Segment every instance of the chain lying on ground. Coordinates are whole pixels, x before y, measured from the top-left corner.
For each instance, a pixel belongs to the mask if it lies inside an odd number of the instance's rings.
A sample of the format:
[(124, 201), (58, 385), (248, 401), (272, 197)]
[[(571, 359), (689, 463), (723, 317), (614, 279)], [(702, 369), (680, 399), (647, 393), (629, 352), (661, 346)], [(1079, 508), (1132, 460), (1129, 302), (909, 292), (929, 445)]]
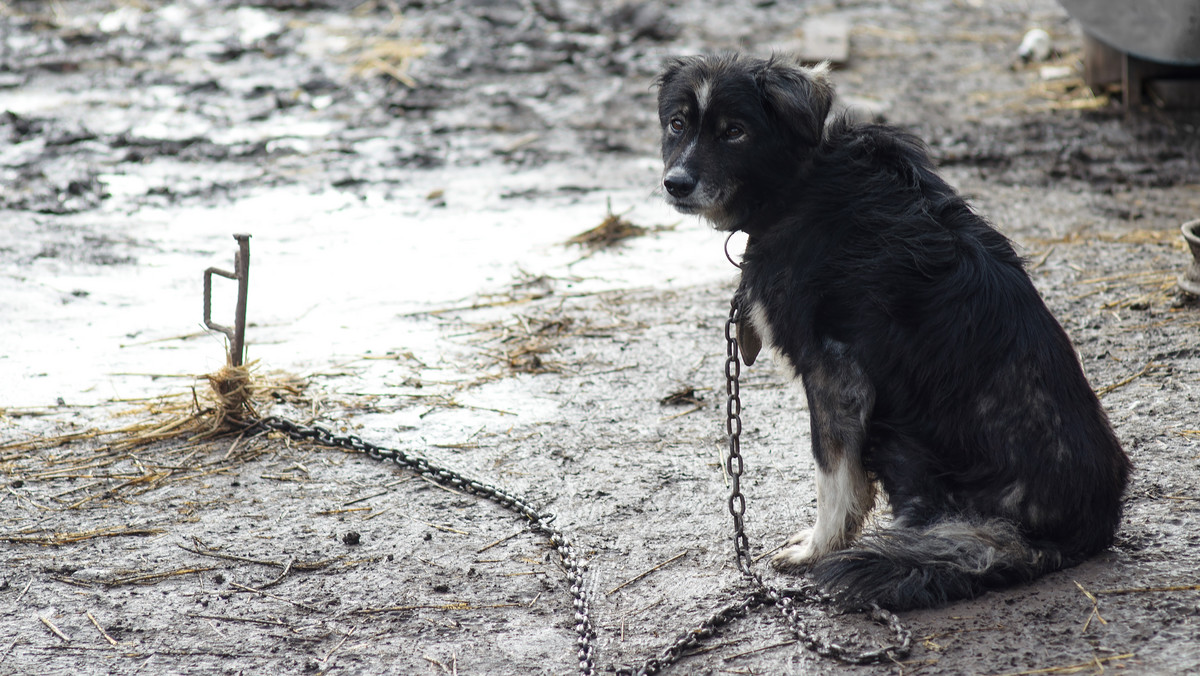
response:
[(725, 459), (725, 469), (731, 483), (727, 508), (734, 521), (733, 539), (737, 566), (745, 579), (751, 584), (752, 590), (745, 598), (726, 606), (707, 618), (697, 627), (685, 632), (656, 658), (650, 659), (637, 670), (618, 670), (619, 674), (655, 674), (683, 657), (686, 651), (715, 635), (720, 628), (760, 606), (770, 603), (777, 608), (800, 643), (807, 649), (821, 656), (850, 664), (865, 664), (900, 659), (908, 654), (911, 644), (911, 633), (905, 629), (896, 615), (875, 605), (867, 610), (868, 618), (889, 628), (895, 639), (895, 643), (874, 649), (855, 649), (822, 639), (804, 625), (794, 601), (799, 600), (810, 606), (826, 605), (830, 600), (812, 585), (783, 589), (769, 586), (754, 569), (744, 525), (746, 501), (739, 485), (744, 468), (740, 445), (742, 429), (740, 391), (740, 360), (736, 326), (743, 319), (735, 296), (725, 328), (727, 355), (725, 366), (727, 402), (726, 407), (726, 430), (730, 449)]
[[(725, 329), (727, 352), (725, 371), (727, 386), (726, 429), (729, 440), (729, 452), (725, 461), (731, 485), (728, 506), (734, 522), (734, 543), (737, 567), (753, 588), (746, 596), (725, 606), (682, 634), (656, 657), (648, 659), (640, 666), (614, 669), (615, 673), (623, 675), (655, 675), (684, 657), (685, 653), (715, 635), (720, 628), (768, 603), (775, 605), (803, 647), (824, 657), (852, 664), (863, 664), (898, 659), (908, 654), (912, 638), (895, 614), (874, 606), (867, 611), (871, 619), (888, 627), (895, 638), (895, 643), (871, 650), (857, 650), (821, 639), (804, 625), (794, 601), (801, 600), (811, 606), (826, 604), (829, 600), (811, 585), (782, 589), (768, 585), (754, 569), (743, 519), (747, 503), (739, 487), (744, 466), (740, 450), (741, 420), (739, 347), (736, 335), (736, 325), (742, 318), (735, 298)], [(258, 428), (278, 431), (295, 440), (307, 440), (321, 445), (363, 453), (378, 461), (391, 461), (439, 484), (485, 498), (527, 519), (532, 530), (546, 537), (559, 555), (573, 599), (579, 673), (584, 676), (595, 676), (594, 631), (590, 616), (590, 604), (585, 586), (586, 564), (579, 559), (566, 536), (551, 524), (555, 516), (539, 511), (528, 501), (503, 489), (471, 479), (457, 472), (440, 467), (421, 457), (370, 443), (355, 435), (338, 435), (320, 426), (304, 426), (279, 417), (267, 417), (254, 424)]]
[(562, 532), (550, 525), (555, 516), (540, 512), (526, 500), (503, 489), (468, 478), (457, 472), (434, 465), (424, 458), (393, 449), (385, 448), (366, 441), (355, 435), (336, 435), (328, 429), (318, 426), (303, 426), (279, 417), (266, 417), (256, 424), (262, 428), (278, 431), (295, 440), (307, 440), (324, 446), (364, 453), (376, 461), (391, 461), (441, 485), (485, 498), (527, 519), (532, 530), (541, 534), (549, 540), (558, 554), (569, 583), (573, 600), (579, 673), (583, 676), (595, 676), (593, 631), (590, 615), (590, 607), (585, 585), (586, 564), (577, 557), (571, 544)]

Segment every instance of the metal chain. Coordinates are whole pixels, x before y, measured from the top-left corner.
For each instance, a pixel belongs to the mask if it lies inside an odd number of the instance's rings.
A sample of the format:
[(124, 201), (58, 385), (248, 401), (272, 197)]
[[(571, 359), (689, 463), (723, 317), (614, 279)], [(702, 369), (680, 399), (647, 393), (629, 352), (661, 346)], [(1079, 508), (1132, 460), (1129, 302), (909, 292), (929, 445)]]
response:
[(579, 558), (567, 537), (551, 525), (554, 515), (540, 512), (527, 500), (503, 489), (471, 479), (457, 472), (435, 465), (424, 458), (373, 444), (355, 435), (338, 435), (319, 425), (304, 426), (282, 418), (271, 416), (257, 422), (259, 428), (278, 431), (295, 440), (306, 440), (328, 447), (340, 448), (365, 454), (377, 461), (391, 461), (441, 485), (485, 498), (527, 519), (532, 530), (546, 537), (559, 555), (573, 598), (577, 652), (579, 672), (582, 676), (594, 676), (596, 672), (594, 661), (594, 630), (590, 617), (590, 605), (585, 585), (586, 563)]
[(895, 614), (872, 604), (867, 613), (872, 620), (887, 626), (895, 637), (895, 643), (872, 650), (855, 649), (821, 639), (804, 625), (792, 599), (800, 599), (811, 605), (827, 603), (829, 599), (809, 583), (795, 589), (781, 590), (767, 584), (754, 569), (744, 525), (746, 502), (739, 485), (744, 466), (740, 446), (740, 436), (742, 431), (740, 391), (740, 366), (737, 324), (744, 320), (736, 294), (731, 303), (730, 313), (725, 328), (727, 355), (725, 367), (727, 398), (726, 415), (726, 429), (729, 440), (729, 451), (725, 461), (726, 471), (730, 478), (730, 491), (728, 506), (734, 525), (733, 541), (738, 568), (751, 584), (757, 594), (775, 605), (799, 640), (806, 648), (824, 657), (852, 664), (864, 664), (898, 659), (908, 654), (911, 644), (911, 634), (902, 624)]
[[(895, 614), (873, 605), (867, 616), (890, 629), (897, 642), (872, 650), (857, 650), (820, 639), (803, 624), (793, 600), (799, 599), (810, 605), (828, 604), (828, 599), (811, 585), (783, 590), (766, 584), (754, 568), (744, 524), (746, 501), (739, 484), (744, 468), (740, 447), (741, 430), (740, 365), (736, 327), (742, 316), (735, 296), (725, 328), (727, 355), (725, 370), (727, 385), (726, 426), (730, 448), (724, 464), (731, 483), (728, 508), (734, 522), (733, 538), (737, 567), (753, 587), (749, 595), (726, 605), (678, 637), (667, 649), (638, 666), (612, 669), (618, 675), (655, 675), (681, 659), (686, 652), (712, 637), (724, 626), (769, 602), (776, 606), (803, 646), (821, 656), (855, 665), (898, 659), (908, 654), (912, 637)], [(301, 425), (273, 415), (253, 423), (255, 428), (279, 431), (292, 439), (311, 441), (320, 445), (364, 453), (373, 459), (392, 462), (444, 486), (483, 497), (527, 519), (531, 529), (547, 538), (558, 553), (573, 599), (579, 673), (583, 676), (596, 675), (594, 637), (588, 594), (585, 587), (586, 563), (578, 558), (571, 543), (562, 532), (550, 525), (555, 516), (538, 511), (530, 502), (503, 489), (468, 478), (457, 472), (435, 465), (424, 458), (374, 444), (354, 435), (338, 435), (319, 425)]]

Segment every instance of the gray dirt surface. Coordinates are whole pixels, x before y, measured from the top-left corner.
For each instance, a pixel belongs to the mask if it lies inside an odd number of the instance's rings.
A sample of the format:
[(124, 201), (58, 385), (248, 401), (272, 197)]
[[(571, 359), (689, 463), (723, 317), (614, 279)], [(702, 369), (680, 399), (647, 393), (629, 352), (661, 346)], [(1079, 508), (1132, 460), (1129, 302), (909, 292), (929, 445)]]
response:
[[(658, 132), (651, 81), (666, 55), (736, 48), (761, 53), (793, 45), (806, 17), (837, 17), (851, 24), (851, 61), (834, 74), (841, 95), (924, 137), (948, 178), (1022, 250), (1038, 288), (1067, 330), (1136, 468), (1116, 546), (1081, 566), (945, 608), (902, 614), (914, 638), (911, 654), (896, 662), (852, 668), (801, 648), (771, 608), (758, 609), (687, 655), (670, 674), (979, 674), (1072, 673), (1186, 674), (1200, 672), (1200, 446), (1200, 307), (1173, 287), (1186, 262), (1177, 227), (1200, 214), (1200, 117), (1089, 99), (1076, 76), (1047, 80), (1040, 65), (1014, 61), (1019, 37), (1034, 24), (1052, 33), (1060, 53), (1052, 64), (1077, 72), (1080, 30), (1052, 0), (942, 0), (803, 2), (685, 0), (623, 3), (577, 0), (265, 0), (238, 2), (12, 1), (0, 3), (0, 89), (53, 102), (36, 115), (0, 111), (0, 263), (6, 288), (19, 289), (46, 260), (101, 276), (136, 267), (158, 244), (128, 234), (126, 215), (237, 201), (265, 185), (388, 195), (435, 173), (563, 176), (504, 196), (531, 205), (636, 189), (650, 202)], [(268, 435), (194, 443), (178, 439), (123, 453), (108, 436), (30, 446), (38, 438), (119, 424), (120, 401), (89, 409), (0, 408), (0, 674), (82, 674), (574, 674), (574, 613), (565, 574), (546, 540), (499, 506), (358, 454)], [(723, 282), (571, 294), (568, 279), (519, 279), (485, 302), (418, 317), (446, 337), (439, 367), (467, 382), (449, 394), (404, 365), (404, 336), (376, 348), (437, 397), (339, 397), (355, 374), (332, 364), (304, 387), (278, 396), (271, 412), (396, 446), (522, 495), (552, 514), (586, 561), (598, 667), (639, 664), (746, 589), (734, 565), (722, 472), (724, 325), (733, 269)], [(815, 517), (804, 398), (766, 359), (743, 374), (746, 522), (756, 557)], [(871, 647), (888, 634), (862, 616), (805, 606), (801, 618), (822, 638)], [(454, 394), (544, 402), (550, 412), (531, 417), (462, 407)], [(9, 308), (4, 341), (28, 340), (32, 320), (64, 299), (38, 307)], [(143, 188), (112, 193), (102, 177), (115, 172), (139, 179)], [(591, 257), (631, 255), (632, 245), (598, 250)], [(210, 253), (227, 248), (226, 237), (200, 247)], [(321, 134), (293, 134), (304, 124), (320, 125)], [(759, 563), (770, 582), (791, 583)], [(682, 405), (661, 400), (691, 390)]]

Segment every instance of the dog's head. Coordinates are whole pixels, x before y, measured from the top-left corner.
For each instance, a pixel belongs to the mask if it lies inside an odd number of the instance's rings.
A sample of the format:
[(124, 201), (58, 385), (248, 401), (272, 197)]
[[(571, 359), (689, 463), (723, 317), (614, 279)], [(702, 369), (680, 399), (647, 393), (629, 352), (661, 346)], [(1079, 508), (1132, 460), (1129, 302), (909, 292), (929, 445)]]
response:
[(804, 158), (820, 141), (834, 93), (824, 65), (808, 69), (785, 57), (773, 56), (767, 60), (730, 55), (676, 58), (668, 62), (657, 80), (664, 166), (662, 185), (667, 201), (681, 213), (702, 215), (721, 231), (742, 229), (753, 210), (793, 178)]

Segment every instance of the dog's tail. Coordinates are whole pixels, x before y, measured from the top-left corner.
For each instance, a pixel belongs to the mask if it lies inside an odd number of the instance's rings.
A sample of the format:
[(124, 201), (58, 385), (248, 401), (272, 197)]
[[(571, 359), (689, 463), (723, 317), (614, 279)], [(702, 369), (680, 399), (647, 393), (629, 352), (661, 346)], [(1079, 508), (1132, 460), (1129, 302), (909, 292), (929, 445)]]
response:
[(832, 553), (821, 559), (811, 571), (816, 583), (842, 605), (859, 608), (873, 603), (894, 610), (937, 607), (952, 601), (977, 597), (988, 589), (1031, 580), (1043, 574), (1077, 563), (1051, 543), (1030, 543), (1012, 523), (1001, 519), (982, 521), (948, 520), (923, 528), (889, 528), (866, 535), (851, 548)]

